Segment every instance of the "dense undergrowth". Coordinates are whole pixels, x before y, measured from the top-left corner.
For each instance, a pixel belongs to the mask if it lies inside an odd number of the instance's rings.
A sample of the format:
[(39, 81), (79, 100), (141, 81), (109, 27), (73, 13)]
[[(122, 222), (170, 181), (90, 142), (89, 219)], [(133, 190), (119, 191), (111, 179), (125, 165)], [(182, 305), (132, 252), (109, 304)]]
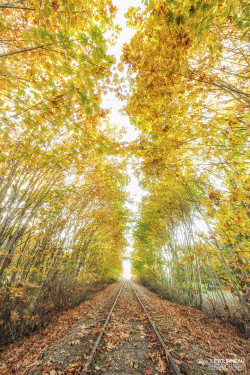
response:
[(165, 299), (178, 304), (188, 306), (202, 311), (212, 317), (231, 324), (238, 329), (238, 334), (244, 338), (249, 340), (250, 334), (250, 328), (249, 319), (247, 314), (243, 314), (239, 305), (235, 297), (231, 303), (228, 299), (227, 303), (230, 305), (230, 310), (225, 309), (225, 305), (222, 304), (219, 299), (216, 299), (216, 292), (214, 291), (211, 297), (207, 299), (205, 295), (198, 297), (192, 293), (183, 293), (173, 291), (175, 290), (168, 289), (166, 284), (157, 282), (151, 282), (147, 280), (141, 280), (140, 283), (147, 288), (158, 295), (160, 298)]
[[(84, 285), (79, 282), (66, 281), (64, 277), (55, 276), (47, 286), (42, 290), (39, 302), (35, 305), (30, 301), (18, 300), (6, 302), (6, 300), (0, 300), (0, 309), (3, 313), (3, 317), (8, 323), (5, 325), (2, 324), (0, 328), (0, 343), (1, 341), (0, 352), (8, 344), (17, 341), (25, 336), (27, 336), (40, 329), (45, 327), (53, 320), (64, 311), (74, 307), (87, 300), (95, 293), (106, 288), (110, 284), (115, 280), (101, 280)], [(4, 313), (8, 313), (10, 316), (4, 316)], [(26, 285), (26, 292), (28, 292), (28, 288)]]

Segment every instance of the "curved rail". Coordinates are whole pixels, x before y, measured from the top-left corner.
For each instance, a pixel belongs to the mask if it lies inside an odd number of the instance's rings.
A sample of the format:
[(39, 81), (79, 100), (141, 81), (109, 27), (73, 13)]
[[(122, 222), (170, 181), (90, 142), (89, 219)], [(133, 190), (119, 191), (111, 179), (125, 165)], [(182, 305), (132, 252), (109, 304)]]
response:
[(154, 323), (147, 312), (147, 311), (143, 304), (134, 287), (132, 283), (129, 281), (132, 288), (145, 313), (160, 343), (164, 350), (165, 355), (168, 363), (170, 363), (171, 366), (173, 371), (174, 371), (175, 375), (181, 375), (180, 371), (175, 362), (173, 358), (167, 348), (163, 340)]
[(113, 304), (111, 309), (105, 322), (103, 327), (96, 340), (89, 356), (84, 366), (82, 371), (81, 371), (80, 375), (87, 375), (89, 374), (89, 370), (88, 370), (91, 363), (95, 354), (102, 337), (106, 328), (112, 313), (118, 299), (120, 295), (122, 290), (125, 283), (125, 281), (124, 281)]

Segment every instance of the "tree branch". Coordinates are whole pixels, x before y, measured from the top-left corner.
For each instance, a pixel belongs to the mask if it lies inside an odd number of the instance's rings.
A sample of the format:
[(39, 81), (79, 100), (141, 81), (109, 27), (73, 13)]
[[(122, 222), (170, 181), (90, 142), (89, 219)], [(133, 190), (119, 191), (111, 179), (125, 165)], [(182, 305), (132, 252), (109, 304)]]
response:
[(17, 51), (7, 53), (3, 54), (0, 54), (0, 57), (7, 57), (11, 55), (17, 54), (30, 51), (42, 48), (44, 48), (44, 45), (40, 45), (40, 46), (29, 48)]

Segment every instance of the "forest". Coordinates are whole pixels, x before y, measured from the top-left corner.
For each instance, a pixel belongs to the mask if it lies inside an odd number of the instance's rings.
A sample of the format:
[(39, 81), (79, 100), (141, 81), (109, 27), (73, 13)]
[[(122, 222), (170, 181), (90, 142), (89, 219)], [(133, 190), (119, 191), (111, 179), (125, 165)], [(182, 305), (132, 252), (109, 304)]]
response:
[[(133, 278), (172, 301), (206, 311), (239, 326), (244, 334), (249, 316), (249, 275), (250, 219), (249, 138), (250, 134), (249, 103), (249, 2), (241, 0), (144, 0), (141, 7), (130, 7), (126, 15), (127, 24), (134, 32), (133, 37), (123, 47), (121, 61), (108, 52), (121, 31), (116, 19), (117, 7), (109, 0), (21, 0), (0, 2), (0, 119), (1, 123), (0, 142), (0, 334), (5, 342), (28, 334), (49, 321), (51, 315), (76, 305), (87, 298), (89, 290), (114, 282), (122, 277), (124, 260), (132, 231), (133, 249), (130, 255)], [(102, 106), (103, 95), (113, 91), (124, 104), (123, 112), (138, 131), (137, 140), (124, 142), (121, 124), (112, 124), (109, 119), (110, 110)], [(128, 203), (131, 199), (128, 189), (131, 165), (145, 195), (138, 206), (136, 215), (129, 208)]]

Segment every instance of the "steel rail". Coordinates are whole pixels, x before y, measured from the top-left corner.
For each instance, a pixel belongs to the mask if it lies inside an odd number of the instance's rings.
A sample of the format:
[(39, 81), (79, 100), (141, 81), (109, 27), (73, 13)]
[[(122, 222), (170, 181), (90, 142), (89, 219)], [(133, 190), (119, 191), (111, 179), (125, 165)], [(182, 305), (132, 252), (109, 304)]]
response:
[(154, 323), (148, 313), (142, 302), (135, 289), (131, 281), (129, 281), (132, 288), (144, 311), (158, 339), (158, 340), (163, 348), (168, 363), (170, 363), (175, 374), (176, 375), (181, 375), (181, 373), (174, 360), (172, 356), (168, 350), (164, 342), (162, 337), (156, 327)]
[(81, 375), (88, 375), (89, 373), (89, 367), (93, 359), (99, 344), (106, 328), (112, 314), (113, 310), (120, 295), (122, 290), (125, 283), (125, 281), (124, 281), (113, 304), (111, 309), (107, 317), (103, 327), (96, 340), (89, 356), (87, 360), (84, 365), (83, 369), (80, 374)]

